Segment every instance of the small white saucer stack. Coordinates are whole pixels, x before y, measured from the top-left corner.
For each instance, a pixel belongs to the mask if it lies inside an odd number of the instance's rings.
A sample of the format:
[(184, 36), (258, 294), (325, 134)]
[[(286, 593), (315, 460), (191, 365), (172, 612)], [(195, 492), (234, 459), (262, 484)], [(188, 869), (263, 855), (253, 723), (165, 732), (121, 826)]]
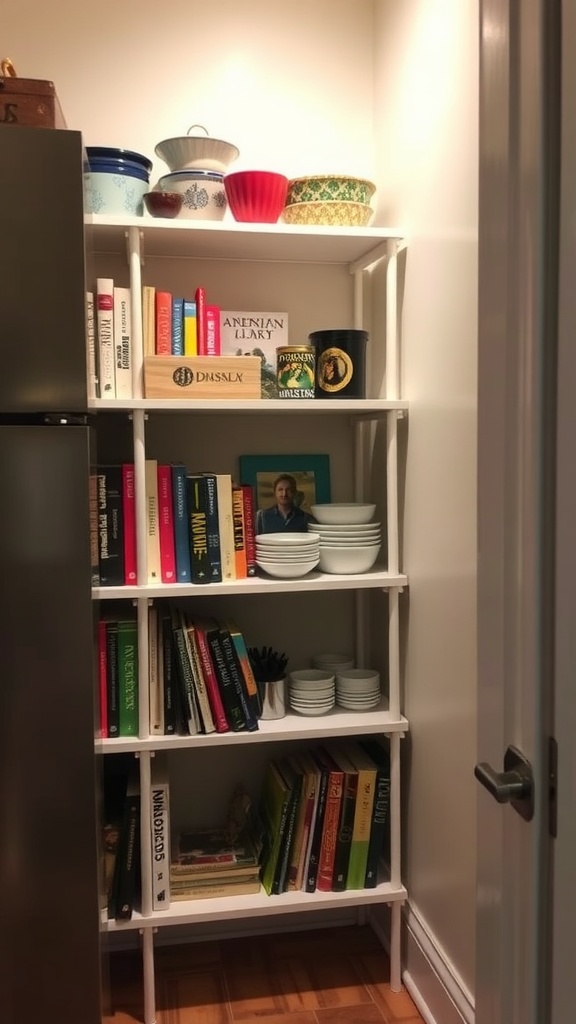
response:
[(318, 565), (319, 559), (319, 535), (315, 533), (274, 533), (257, 535), (255, 539), (256, 553), (256, 565), (270, 576), (287, 579), (300, 577), (305, 575)]
[(376, 670), (368, 669), (352, 668), (348, 669), (342, 669), (336, 677), (336, 702), (339, 706), (348, 710), (361, 711), (373, 710), (380, 702), (381, 697), (380, 684), (380, 675)]

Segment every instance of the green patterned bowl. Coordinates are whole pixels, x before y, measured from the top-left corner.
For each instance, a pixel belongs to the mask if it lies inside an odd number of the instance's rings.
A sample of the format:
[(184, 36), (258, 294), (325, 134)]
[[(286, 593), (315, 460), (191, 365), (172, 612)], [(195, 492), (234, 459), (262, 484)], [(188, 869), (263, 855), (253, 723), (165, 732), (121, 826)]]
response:
[(313, 202), (342, 201), (369, 204), (376, 189), (375, 184), (367, 180), (353, 177), (337, 175), (318, 175), (293, 179), (289, 181), (286, 205), (291, 205), (302, 202)]

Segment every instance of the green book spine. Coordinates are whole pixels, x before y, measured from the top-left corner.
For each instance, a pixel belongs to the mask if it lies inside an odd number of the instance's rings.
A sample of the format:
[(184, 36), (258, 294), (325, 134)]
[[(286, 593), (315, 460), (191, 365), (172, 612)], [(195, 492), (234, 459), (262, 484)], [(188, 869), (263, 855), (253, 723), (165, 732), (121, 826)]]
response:
[(138, 736), (139, 730), (138, 685), (138, 643), (137, 624), (135, 620), (120, 620), (118, 624), (118, 666), (119, 688), (119, 735), (124, 737), (133, 736)]

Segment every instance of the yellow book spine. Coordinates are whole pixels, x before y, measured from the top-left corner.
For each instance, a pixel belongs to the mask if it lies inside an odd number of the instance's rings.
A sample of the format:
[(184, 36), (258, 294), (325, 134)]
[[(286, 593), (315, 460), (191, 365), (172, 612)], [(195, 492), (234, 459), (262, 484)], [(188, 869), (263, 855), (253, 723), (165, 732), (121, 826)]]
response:
[(184, 320), (184, 356), (194, 356), (198, 355), (197, 335), (197, 321), (196, 316), (188, 315), (185, 311)]

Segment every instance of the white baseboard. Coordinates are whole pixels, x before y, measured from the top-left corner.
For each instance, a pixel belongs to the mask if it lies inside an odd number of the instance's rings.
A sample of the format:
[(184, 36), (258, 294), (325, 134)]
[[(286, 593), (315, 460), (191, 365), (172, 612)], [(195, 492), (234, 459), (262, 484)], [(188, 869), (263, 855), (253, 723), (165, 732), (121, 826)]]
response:
[(403, 982), (426, 1024), (474, 1024), (475, 1017), (474, 998), (414, 907), (407, 904), (403, 911), (403, 940), (402, 944)]

